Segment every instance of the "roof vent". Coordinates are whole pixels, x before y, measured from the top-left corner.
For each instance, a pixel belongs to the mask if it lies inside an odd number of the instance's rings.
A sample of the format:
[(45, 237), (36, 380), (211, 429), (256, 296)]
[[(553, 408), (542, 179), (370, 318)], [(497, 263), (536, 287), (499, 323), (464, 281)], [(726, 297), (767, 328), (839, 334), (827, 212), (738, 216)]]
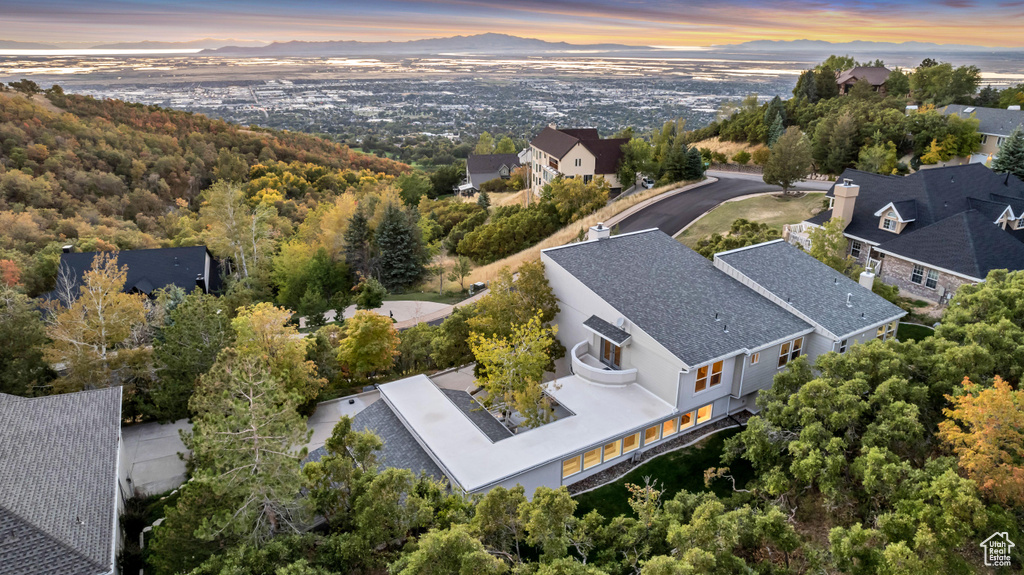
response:
[(852, 179), (846, 178), (843, 179), (843, 184), (841, 185), (848, 186), (852, 185)]
[(603, 222), (598, 222), (597, 225), (591, 227), (589, 230), (587, 240), (593, 240), (606, 239), (610, 237), (611, 230), (603, 225)]
[(724, 324), (724, 328), (723, 333), (727, 333), (729, 332), (727, 324)]
[(73, 249), (73, 244), (69, 244), (67, 245), (62, 246), (62, 252), (65, 253), (72, 253)]
[(835, 277), (834, 280), (834, 285), (837, 285), (838, 283), (838, 277)]
[(852, 293), (848, 293), (846, 304), (847, 307), (851, 307), (853, 306), (852, 301)]
[(1012, 106), (1008, 106), (1007, 110), (1012, 111), (1021, 111), (1021, 106), (1019, 105), (1010, 105)]
[(716, 312), (714, 317), (715, 321), (720, 321), (719, 313), (717, 312)]
[(861, 317), (861, 319), (865, 319), (866, 315), (865, 312), (862, 312)]

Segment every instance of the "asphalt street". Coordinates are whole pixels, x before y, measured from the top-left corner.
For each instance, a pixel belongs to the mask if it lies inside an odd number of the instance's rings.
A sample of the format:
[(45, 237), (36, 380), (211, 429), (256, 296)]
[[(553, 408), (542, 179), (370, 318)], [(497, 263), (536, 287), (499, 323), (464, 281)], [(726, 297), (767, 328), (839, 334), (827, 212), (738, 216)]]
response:
[[(687, 191), (657, 202), (646, 208), (631, 215), (618, 223), (619, 234), (654, 228), (658, 228), (670, 235), (675, 235), (690, 223), (711, 209), (727, 200), (752, 194), (777, 191), (782, 191), (779, 187), (765, 184), (759, 175), (753, 175), (723, 172), (708, 172), (720, 181)], [(831, 186), (831, 182), (810, 181), (797, 184), (796, 189), (825, 191)]]

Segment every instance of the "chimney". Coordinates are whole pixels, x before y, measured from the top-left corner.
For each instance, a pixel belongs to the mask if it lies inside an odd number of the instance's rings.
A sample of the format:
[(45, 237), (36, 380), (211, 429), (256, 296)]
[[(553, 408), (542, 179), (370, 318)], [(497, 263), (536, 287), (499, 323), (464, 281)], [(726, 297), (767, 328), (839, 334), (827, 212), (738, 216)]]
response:
[(603, 222), (599, 222), (596, 226), (589, 227), (589, 232), (587, 238), (589, 240), (595, 240), (606, 239), (610, 237), (610, 228), (604, 227)]
[(555, 122), (550, 122), (548, 125), (549, 128), (553, 129), (557, 129), (557, 126)]
[(65, 253), (72, 253), (73, 251), (73, 244), (69, 244), (67, 245), (62, 246), (62, 252)]
[(844, 231), (852, 221), (856, 199), (859, 194), (859, 185), (853, 184), (852, 180), (845, 178), (841, 184), (836, 184), (833, 189), (834, 197), (832, 216), (834, 218), (839, 218), (843, 221), (842, 228)]
[(1014, 111), (1019, 111), (1021, 110), (1021, 106), (1019, 105), (1010, 105), (1012, 106), (1008, 106), (1007, 110)]
[(859, 280), (859, 284), (863, 287), (869, 290), (873, 289), (875, 274), (868, 269), (860, 273)]

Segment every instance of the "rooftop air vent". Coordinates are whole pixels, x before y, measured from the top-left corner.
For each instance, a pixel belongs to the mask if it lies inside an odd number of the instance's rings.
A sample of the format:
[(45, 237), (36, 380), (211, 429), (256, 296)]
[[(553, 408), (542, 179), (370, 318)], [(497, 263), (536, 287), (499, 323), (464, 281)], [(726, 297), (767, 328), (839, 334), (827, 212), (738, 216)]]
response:
[(852, 293), (848, 293), (846, 304), (847, 307), (851, 307), (853, 306), (852, 301)]

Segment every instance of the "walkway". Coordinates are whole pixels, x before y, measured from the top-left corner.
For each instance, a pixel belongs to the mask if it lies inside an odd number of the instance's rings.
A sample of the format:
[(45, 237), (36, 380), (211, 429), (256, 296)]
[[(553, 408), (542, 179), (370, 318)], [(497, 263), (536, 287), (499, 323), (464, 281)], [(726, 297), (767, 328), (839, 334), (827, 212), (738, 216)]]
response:
[[(487, 294), (489, 290), (485, 290), (454, 305), (428, 301), (412, 300), (404, 300), (384, 301), (380, 307), (370, 310), (380, 315), (392, 317), (395, 321), (395, 327), (400, 330), (415, 326), (419, 323), (434, 323), (444, 319), (452, 313), (454, 308), (474, 303)], [(355, 305), (350, 305), (343, 311), (343, 318), (350, 318), (354, 316), (357, 310)], [(330, 310), (324, 313), (327, 322), (335, 321), (337, 315), (336, 310)], [(299, 320), (299, 327), (303, 329), (306, 327), (306, 318), (302, 316)]]

